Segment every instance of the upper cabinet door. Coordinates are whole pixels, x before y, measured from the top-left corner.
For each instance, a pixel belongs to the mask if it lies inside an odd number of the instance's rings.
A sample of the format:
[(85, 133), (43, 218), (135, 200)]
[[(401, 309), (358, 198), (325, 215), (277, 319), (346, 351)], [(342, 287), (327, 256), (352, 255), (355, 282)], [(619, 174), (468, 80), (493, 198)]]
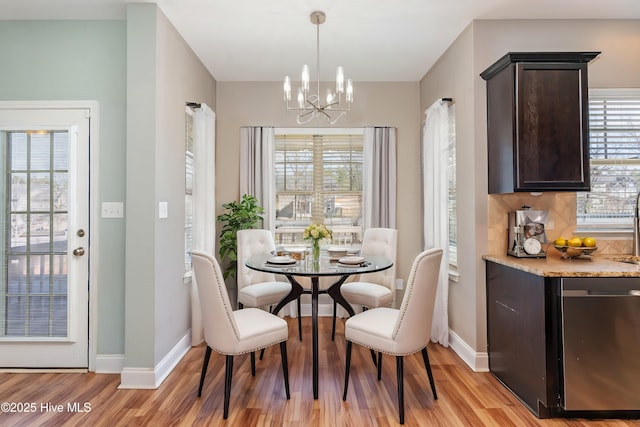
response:
[(512, 53), (505, 56), (481, 75), (487, 82), (489, 193), (498, 193), (552, 191), (590, 191), (589, 162), (587, 62), (598, 53)]

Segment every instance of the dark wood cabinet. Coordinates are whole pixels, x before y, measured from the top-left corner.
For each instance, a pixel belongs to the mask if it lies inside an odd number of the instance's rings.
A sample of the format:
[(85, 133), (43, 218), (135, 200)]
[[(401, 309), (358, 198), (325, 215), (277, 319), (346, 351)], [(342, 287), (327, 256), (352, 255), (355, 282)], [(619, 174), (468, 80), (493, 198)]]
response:
[(492, 374), (516, 395), (537, 417), (544, 418), (552, 416), (557, 412), (559, 401), (559, 373), (558, 298), (558, 279), (546, 278), (491, 262), (486, 263), (487, 284), (487, 322), (489, 367)]
[(597, 56), (600, 52), (552, 52), (548, 53), (508, 53), (480, 75), (486, 81), (487, 88), (489, 193), (498, 193), (552, 191), (590, 191), (589, 171), (588, 98), (587, 63)]
[[(638, 387), (637, 341), (639, 302), (632, 294), (640, 279), (635, 272), (625, 278), (621, 267), (606, 267), (606, 261), (587, 261), (600, 263), (607, 276), (599, 276), (592, 265), (584, 270), (568, 268), (566, 273), (558, 273), (559, 264), (552, 267), (544, 261), (514, 263), (509, 259), (508, 264), (486, 260), (487, 351), (490, 372), (539, 418), (560, 417), (601, 418), (640, 418)], [(557, 272), (547, 276), (552, 270)]]

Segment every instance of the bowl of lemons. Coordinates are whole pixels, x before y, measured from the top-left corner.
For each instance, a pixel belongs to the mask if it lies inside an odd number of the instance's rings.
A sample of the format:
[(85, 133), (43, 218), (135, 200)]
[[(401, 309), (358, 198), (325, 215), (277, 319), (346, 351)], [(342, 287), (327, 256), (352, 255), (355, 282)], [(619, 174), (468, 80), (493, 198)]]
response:
[(574, 236), (567, 239), (563, 237), (560, 237), (554, 240), (553, 245), (555, 249), (561, 252), (563, 258), (574, 258), (591, 255), (595, 251), (597, 250), (596, 241), (593, 237), (582, 237)]

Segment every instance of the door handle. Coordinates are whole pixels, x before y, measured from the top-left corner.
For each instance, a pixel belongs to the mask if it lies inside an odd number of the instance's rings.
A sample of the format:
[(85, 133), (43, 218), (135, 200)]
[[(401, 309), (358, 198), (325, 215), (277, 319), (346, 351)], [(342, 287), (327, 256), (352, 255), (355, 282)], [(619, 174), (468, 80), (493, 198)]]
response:
[(85, 253), (85, 249), (83, 247), (79, 247), (75, 249), (74, 249), (72, 253), (76, 256), (83, 256)]

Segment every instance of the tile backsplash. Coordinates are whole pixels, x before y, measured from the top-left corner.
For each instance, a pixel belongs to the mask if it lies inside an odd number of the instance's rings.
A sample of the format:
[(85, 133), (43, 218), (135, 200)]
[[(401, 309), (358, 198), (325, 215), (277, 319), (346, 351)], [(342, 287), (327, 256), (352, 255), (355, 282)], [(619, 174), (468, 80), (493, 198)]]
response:
[[(548, 211), (548, 223), (546, 228), (547, 238), (549, 244), (559, 236), (568, 237), (573, 235), (576, 228), (576, 192), (558, 192), (556, 193), (543, 193), (538, 196), (527, 193), (493, 194), (488, 195), (488, 228), (489, 249), (491, 254), (504, 254), (507, 250), (507, 218), (510, 211), (521, 209), (523, 205), (529, 206), (533, 209)], [(624, 254), (632, 252), (632, 241), (627, 239), (621, 240), (607, 240), (598, 238), (598, 254)]]

